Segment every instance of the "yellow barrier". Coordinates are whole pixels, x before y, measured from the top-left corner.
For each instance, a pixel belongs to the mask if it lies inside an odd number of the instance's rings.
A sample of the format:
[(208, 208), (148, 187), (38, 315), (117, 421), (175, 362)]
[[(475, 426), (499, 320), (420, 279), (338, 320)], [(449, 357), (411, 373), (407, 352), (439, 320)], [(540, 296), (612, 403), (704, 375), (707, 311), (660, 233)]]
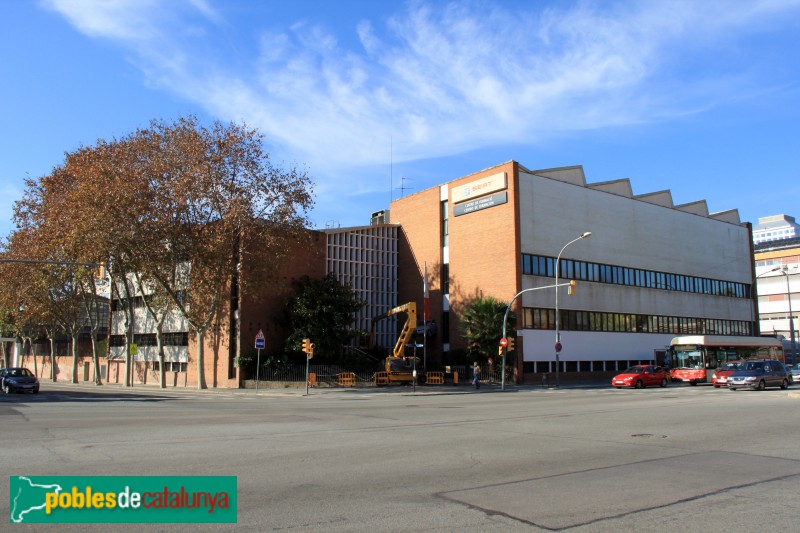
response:
[(337, 375), (338, 379), (338, 385), (343, 387), (354, 386), (356, 381), (356, 374), (352, 372), (346, 372)]
[(390, 383), (389, 372), (375, 372), (375, 385), (378, 386), (389, 385)]
[(426, 375), (426, 384), (433, 385), (444, 385), (444, 376), (443, 372), (428, 372)]

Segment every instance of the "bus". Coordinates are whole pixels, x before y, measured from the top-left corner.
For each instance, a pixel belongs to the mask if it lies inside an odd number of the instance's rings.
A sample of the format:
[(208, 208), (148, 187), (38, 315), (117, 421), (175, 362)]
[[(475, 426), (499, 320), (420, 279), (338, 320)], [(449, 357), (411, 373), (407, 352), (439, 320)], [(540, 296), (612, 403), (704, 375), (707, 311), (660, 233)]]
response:
[(731, 361), (751, 359), (770, 359), (785, 362), (783, 345), (779, 339), (767, 337), (728, 336), (697, 335), (693, 336), (680, 336), (672, 339), (665, 363), (670, 369), (671, 381), (683, 381), (695, 385), (712, 381), (716, 369)]

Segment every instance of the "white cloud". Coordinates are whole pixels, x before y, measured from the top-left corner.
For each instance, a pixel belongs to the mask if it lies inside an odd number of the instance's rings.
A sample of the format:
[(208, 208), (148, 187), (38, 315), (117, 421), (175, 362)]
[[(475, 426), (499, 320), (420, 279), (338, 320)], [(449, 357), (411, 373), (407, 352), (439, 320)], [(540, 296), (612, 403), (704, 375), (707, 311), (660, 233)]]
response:
[[(243, 52), (252, 71), (236, 70), (242, 61), (207, 54), (223, 36), (224, 14), (202, 0), (164, 2), (153, 0), (49, 0), (48, 5), (86, 35), (114, 40), (132, 51), (149, 84), (178, 93), (223, 119), (243, 119), (265, 132), (273, 150), (332, 174), (338, 169), (385, 162), (391, 138), (395, 162), (451, 155), (488, 145), (535, 142), (541, 131), (565, 131), (643, 122), (703, 109), (749, 85), (739, 72), (717, 72), (706, 78), (700, 69), (688, 79), (675, 79), (664, 67), (693, 54), (696, 46), (701, 54), (751, 31), (766, 31), (785, 14), (797, 15), (797, 1), (705, 2), (624, 2), (600, 7), (592, 2), (558, 3), (540, 11), (504, 8), (488, 2), (413, 3), (385, 20), (364, 20), (354, 23), (351, 36), (336, 36), (326, 27), (305, 19), (279, 32), (263, 30), (257, 49)], [(373, 183), (348, 184), (351, 191), (375, 188)], [(356, 38), (360, 48), (345, 48), (346, 37)], [(720, 95), (720, 85), (733, 81), (737, 84)]]

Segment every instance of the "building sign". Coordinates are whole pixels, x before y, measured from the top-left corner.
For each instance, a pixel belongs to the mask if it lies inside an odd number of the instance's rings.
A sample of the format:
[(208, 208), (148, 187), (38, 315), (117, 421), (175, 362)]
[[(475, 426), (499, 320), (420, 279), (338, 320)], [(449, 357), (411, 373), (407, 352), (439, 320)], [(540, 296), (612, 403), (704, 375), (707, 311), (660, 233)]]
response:
[(457, 203), (467, 201), (498, 191), (502, 190), (507, 188), (507, 174), (504, 172), (493, 175), (460, 186), (452, 187), (453, 203)]
[(505, 191), (460, 204), (454, 206), (453, 210), (454, 216), (458, 216), (478, 211), (498, 205), (505, 204), (508, 200), (506, 191)]

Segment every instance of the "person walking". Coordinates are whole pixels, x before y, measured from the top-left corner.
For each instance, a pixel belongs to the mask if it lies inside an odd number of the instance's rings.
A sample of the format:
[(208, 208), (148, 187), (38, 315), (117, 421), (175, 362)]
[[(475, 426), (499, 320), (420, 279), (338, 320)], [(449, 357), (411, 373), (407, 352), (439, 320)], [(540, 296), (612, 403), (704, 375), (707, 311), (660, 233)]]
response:
[(480, 388), (480, 367), (477, 361), (476, 361), (473, 366), (473, 378), (472, 383), (474, 386), (476, 390)]

